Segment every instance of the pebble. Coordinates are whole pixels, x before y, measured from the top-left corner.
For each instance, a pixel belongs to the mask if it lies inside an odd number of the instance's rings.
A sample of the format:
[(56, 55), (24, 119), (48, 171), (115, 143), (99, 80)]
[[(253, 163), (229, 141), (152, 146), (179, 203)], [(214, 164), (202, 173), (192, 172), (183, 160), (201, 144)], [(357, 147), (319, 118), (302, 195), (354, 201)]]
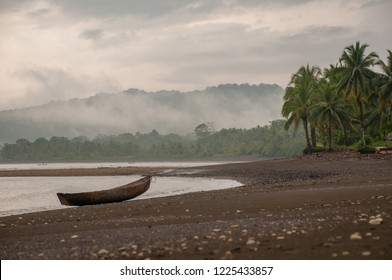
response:
[(343, 251), (342, 254), (343, 256), (347, 256), (351, 253), (348, 251)]
[(283, 240), (286, 238), (283, 236), (279, 236), (275, 238), (278, 240)]
[(231, 251), (226, 251), (224, 255), (223, 255), (221, 259), (224, 260), (228, 260), (233, 259), (233, 257)]
[(352, 234), (351, 233), (350, 239), (353, 240), (361, 240), (362, 239), (362, 235), (361, 237), (360, 233), (356, 232)]
[(382, 223), (383, 221), (384, 220), (380, 217), (372, 219), (369, 220), (369, 224), (374, 225), (378, 225)]
[(71, 238), (72, 239), (78, 238), (80, 236), (76, 235), (72, 235)]
[(249, 238), (246, 244), (247, 245), (252, 245), (256, 244), (256, 242), (253, 238)]
[(2, 228), (6, 227), (7, 225), (3, 223), (1, 223), (0, 226)]
[(117, 251), (124, 251), (130, 249), (127, 247), (121, 247), (117, 249), (119, 250)]
[(369, 251), (364, 251), (360, 254), (363, 256), (370, 256), (371, 254), (371, 252)]
[(104, 249), (101, 249), (98, 253), (98, 255), (105, 255), (109, 253), (108, 250)]
[(197, 246), (195, 250), (198, 251), (202, 251), (203, 249), (203, 247), (201, 246)]

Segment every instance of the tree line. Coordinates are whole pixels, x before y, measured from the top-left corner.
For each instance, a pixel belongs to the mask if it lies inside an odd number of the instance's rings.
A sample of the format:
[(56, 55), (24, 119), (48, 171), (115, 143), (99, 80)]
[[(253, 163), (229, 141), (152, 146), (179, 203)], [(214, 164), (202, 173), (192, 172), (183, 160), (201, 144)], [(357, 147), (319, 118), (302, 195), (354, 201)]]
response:
[(65, 137), (39, 138), (32, 142), (23, 138), (19, 139), (14, 143), (6, 143), (1, 150), (2, 161), (39, 161), (62, 160), (89, 160), (122, 159), (130, 160), (140, 158), (192, 158), (215, 157), (230, 157), (247, 155), (272, 157), (301, 154), (304, 143), (301, 131), (297, 132), (301, 137), (295, 137), (292, 129), (288, 131), (284, 130), (285, 120), (275, 120), (266, 125), (248, 129), (240, 129), (234, 128), (217, 130), (209, 129), (211, 122), (197, 126), (194, 134), (186, 136), (174, 134), (161, 135), (156, 129), (146, 134), (138, 133), (127, 133), (116, 135), (99, 135), (91, 140), (83, 136), (70, 139)]
[[(297, 72), (293, 74), (288, 86), (285, 90), (284, 101), (282, 109), (282, 114), (286, 119), (285, 129), (292, 127), (296, 130), (299, 126), (303, 127), (306, 144), (305, 151), (310, 152), (322, 143), (330, 151), (333, 145), (354, 145), (360, 150), (367, 150), (371, 141), (383, 141), (391, 138), (392, 126), (392, 52), (388, 50), (387, 62), (382, 61), (375, 52), (368, 52), (369, 45), (357, 42), (345, 48), (336, 64), (330, 66), (322, 71), (319, 66), (301, 66)], [(380, 71), (376, 72), (377, 66)]]

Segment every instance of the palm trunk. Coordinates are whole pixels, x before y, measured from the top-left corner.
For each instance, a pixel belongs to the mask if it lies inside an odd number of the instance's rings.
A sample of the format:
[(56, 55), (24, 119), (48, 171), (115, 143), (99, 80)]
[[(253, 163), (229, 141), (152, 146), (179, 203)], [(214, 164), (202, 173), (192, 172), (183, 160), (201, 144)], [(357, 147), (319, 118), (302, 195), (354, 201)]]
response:
[(360, 112), (360, 118), (362, 134), (362, 147), (365, 148), (366, 146), (365, 132), (365, 128), (363, 116), (363, 106), (362, 101), (359, 97), (357, 100), (359, 106)]
[[(387, 125), (390, 123), (391, 119), (390, 116), (391, 118), (392, 106), (392, 102), (391, 102), (389, 110), (389, 112), (387, 112), (386, 126)], [(383, 140), (386, 141), (388, 137), (388, 133), (387, 129), (384, 129), (383, 134)]]
[(316, 147), (317, 146), (316, 139), (316, 130), (313, 126), (312, 124), (311, 127), (311, 143), (313, 147)]
[(303, 118), (302, 121), (303, 119), (303, 124), (305, 132), (306, 142), (307, 144), (306, 149), (306, 153), (310, 153), (311, 151), (311, 144), (309, 138), (308, 125), (307, 118)]
[(331, 115), (329, 115), (329, 126), (328, 130), (329, 138), (329, 146), (328, 150), (331, 151), (332, 149), (332, 122)]

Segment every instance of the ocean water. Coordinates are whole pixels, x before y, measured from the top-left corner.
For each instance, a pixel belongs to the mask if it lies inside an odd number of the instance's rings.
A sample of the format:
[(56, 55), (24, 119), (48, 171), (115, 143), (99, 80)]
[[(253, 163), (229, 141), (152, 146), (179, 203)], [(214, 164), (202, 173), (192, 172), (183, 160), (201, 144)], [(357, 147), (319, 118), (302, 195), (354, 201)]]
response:
[(194, 167), (210, 165), (225, 164), (235, 162), (239, 163), (244, 161), (177, 161), (157, 161), (155, 162), (142, 161), (138, 162), (75, 162), (53, 163), (42, 162), (34, 163), (0, 163), (0, 170), (20, 170), (43, 169), (49, 169), (82, 168), (90, 168), (113, 167), (111, 168), (120, 167), (166, 167), (170, 168), (179, 167)]
[[(0, 177), (0, 216), (16, 215), (17, 214), (65, 208), (70, 207), (61, 205), (57, 197), (56, 192), (62, 192), (69, 193), (99, 190), (111, 188), (126, 184), (140, 178), (140, 176), (89, 176), (87, 177)], [(192, 192), (204, 191), (222, 189), (240, 186), (240, 183), (232, 180), (182, 177), (154, 177), (149, 190), (145, 193), (134, 199), (142, 199), (168, 196)]]

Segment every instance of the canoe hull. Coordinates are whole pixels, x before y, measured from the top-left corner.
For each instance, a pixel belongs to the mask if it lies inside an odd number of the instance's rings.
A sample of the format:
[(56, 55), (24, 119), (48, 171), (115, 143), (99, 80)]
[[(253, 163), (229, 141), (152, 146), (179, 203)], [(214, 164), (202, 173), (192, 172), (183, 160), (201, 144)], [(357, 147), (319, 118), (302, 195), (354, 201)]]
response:
[(137, 181), (118, 187), (106, 190), (96, 191), (91, 192), (71, 193), (56, 193), (62, 205), (75, 206), (79, 206), (97, 204), (111, 203), (125, 201), (136, 197), (142, 194), (148, 190), (150, 186), (151, 180), (151, 176), (149, 175)]

